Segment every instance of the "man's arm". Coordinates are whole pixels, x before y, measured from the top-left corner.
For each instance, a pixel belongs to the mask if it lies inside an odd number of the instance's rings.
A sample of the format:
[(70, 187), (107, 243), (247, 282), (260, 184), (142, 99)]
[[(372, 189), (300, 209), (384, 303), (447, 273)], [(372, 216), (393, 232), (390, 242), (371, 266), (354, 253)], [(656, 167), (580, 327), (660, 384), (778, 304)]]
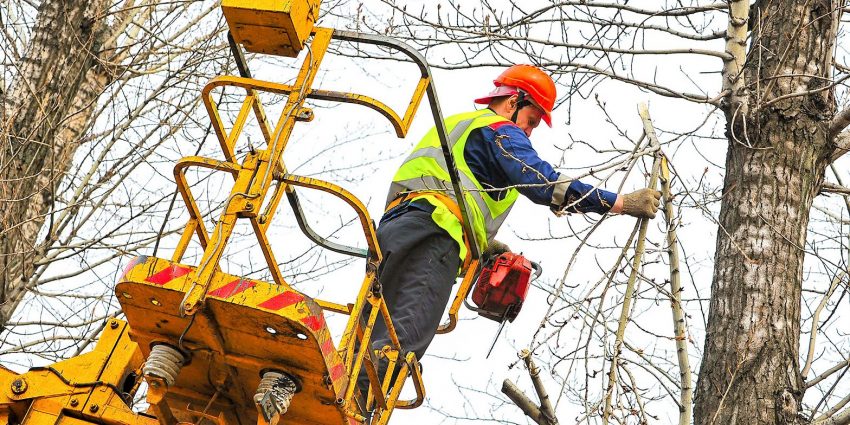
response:
[(506, 123), (487, 135), (494, 141), (490, 145), (493, 155), (510, 184), (516, 187), (525, 196), (535, 203), (549, 206), (555, 211), (562, 211), (566, 206), (566, 211), (580, 213), (593, 212), (603, 214), (610, 211), (619, 213), (622, 209), (622, 202), (615, 193), (603, 190), (577, 180), (570, 180), (556, 172), (550, 164), (539, 157), (525, 134), (516, 126)]
[(570, 180), (556, 172), (550, 164), (540, 158), (527, 137), (518, 127), (509, 124), (496, 128), (493, 146), (495, 157), (511, 184), (518, 187), (519, 191), (535, 203), (549, 205), (553, 212), (559, 213), (563, 211), (582, 213), (593, 212), (603, 214), (608, 212), (646, 218), (653, 218), (659, 206), (660, 192), (656, 190), (647, 188), (623, 195), (619, 195), (576, 180)]

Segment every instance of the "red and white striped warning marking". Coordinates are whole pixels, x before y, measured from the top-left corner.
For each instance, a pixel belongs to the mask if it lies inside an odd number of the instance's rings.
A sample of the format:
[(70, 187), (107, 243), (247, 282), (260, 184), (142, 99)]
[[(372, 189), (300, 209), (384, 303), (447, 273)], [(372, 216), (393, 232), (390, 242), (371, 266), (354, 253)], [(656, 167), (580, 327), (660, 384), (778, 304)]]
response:
[(207, 295), (224, 298), (229, 298), (245, 291), (256, 286), (256, 282), (240, 279), (236, 279), (221, 287), (209, 292)]
[(146, 278), (145, 281), (160, 286), (162, 286), (171, 281), (184, 276), (190, 273), (192, 269), (191, 268), (179, 265), (172, 265), (163, 270)]

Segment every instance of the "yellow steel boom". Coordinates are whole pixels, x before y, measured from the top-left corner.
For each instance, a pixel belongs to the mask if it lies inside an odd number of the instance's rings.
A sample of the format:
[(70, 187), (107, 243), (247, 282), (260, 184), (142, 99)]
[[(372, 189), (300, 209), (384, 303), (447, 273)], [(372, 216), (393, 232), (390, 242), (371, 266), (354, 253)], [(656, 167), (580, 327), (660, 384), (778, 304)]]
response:
[[(417, 358), (399, 345), (376, 273), (382, 259), (372, 220), (362, 202), (349, 192), (333, 183), (288, 173), (282, 157), (295, 123), (312, 121), (313, 111), (303, 105), (308, 98), (364, 105), (387, 118), (400, 138), (405, 136), (421, 100), (427, 95), (457, 194), (460, 190), (428, 65), (418, 52), (390, 38), (314, 27), (321, 0), (223, 0), (222, 9), (231, 31), (229, 37), (241, 76), (218, 76), (206, 85), (201, 95), (221, 148), (223, 159), (194, 156), (182, 158), (174, 167), (175, 182), (190, 215), (171, 260), (140, 256), (129, 262), (115, 289), (127, 322), (110, 318), (93, 352), (19, 374), (0, 367), (0, 424), (46, 425), (51, 424), (167, 425), (209, 423), (222, 425), (331, 424), (362, 424), (367, 420), (357, 403), (356, 379), (363, 369), (371, 380), (367, 401), (374, 410), (369, 424), (386, 424), (395, 408), (415, 408), (423, 402), (424, 390)], [(331, 250), (365, 258), (367, 265), (356, 300), (347, 305), (316, 299), (292, 288), (283, 278), (266, 233), (284, 195), (292, 205), (303, 231), (316, 243)], [(375, 44), (400, 50), (419, 66), (422, 75), (402, 116), (378, 100), (364, 95), (315, 89), (311, 86), (332, 40)], [(340, 198), (356, 212), (366, 241), (366, 249), (351, 248), (322, 239), (303, 222), (296, 190), (318, 190)], [(274, 282), (246, 279), (224, 273), (218, 265), (237, 220), (249, 220)], [(185, 174), (195, 167), (230, 173), (235, 182), (213, 231), (206, 228)], [(310, 49), (292, 85), (251, 79), (240, 45), (252, 52), (294, 57), (304, 48)], [(235, 145), (252, 113), (265, 139), (265, 149), (253, 150), (237, 163)], [(227, 89), (246, 93), (233, 125), (226, 129), (212, 92)], [(457, 312), (471, 285), (477, 262), (468, 270), (441, 333), (454, 329)], [(287, 96), (287, 100), (273, 127), (260, 100), (260, 92)], [(392, 344), (373, 353), (370, 342), (373, 326), (379, 316), (388, 324)], [(333, 339), (323, 314), (327, 311), (348, 315), (347, 325), (338, 342)], [(196, 265), (184, 264), (183, 256), (194, 237), (205, 252)], [(142, 383), (147, 382), (146, 412), (132, 410), (133, 398)], [(412, 400), (399, 400), (400, 391), (410, 377), (417, 396)], [(386, 358), (390, 366), (385, 376), (378, 376), (377, 358)], [(362, 317), (365, 305), (371, 305), (369, 317)], [(457, 196), (464, 219), (463, 196)]]

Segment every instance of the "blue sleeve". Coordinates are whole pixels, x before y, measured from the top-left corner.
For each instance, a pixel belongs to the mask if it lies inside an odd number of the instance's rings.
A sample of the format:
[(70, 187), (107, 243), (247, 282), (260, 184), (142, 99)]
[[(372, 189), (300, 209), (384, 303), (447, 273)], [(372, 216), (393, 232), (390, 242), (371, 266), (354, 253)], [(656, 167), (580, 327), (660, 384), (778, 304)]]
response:
[(592, 212), (600, 214), (607, 213), (616, 201), (617, 195), (618, 194), (600, 189), (594, 189), (593, 185), (585, 184), (578, 180), (573, 180), (570, 184), (565, 197), (566, 210), (570, 212), (583, 213), (587, 213)]
[[(557, 181), (561, 175), (549, 163), (540, 158), (532, 146), (530, 140), (520, 128), (514, 125), (503, 125), (495, 130), (487, 129), (495, 134), (485, 134), (486, 138), (494, 142), (489, 144), (495, 158), (509, 180), (511, 185), (515, 185), (520, 192), (534, 203), (549, 206), (552, 202), (554, 187), (553, 182)], [(608, 212), (616, 200), (617, 195), (574, 180), (570, 184), (565, 197), (569, 201), (567, 211), (581, 213), (595, 212), (601, 214)]]

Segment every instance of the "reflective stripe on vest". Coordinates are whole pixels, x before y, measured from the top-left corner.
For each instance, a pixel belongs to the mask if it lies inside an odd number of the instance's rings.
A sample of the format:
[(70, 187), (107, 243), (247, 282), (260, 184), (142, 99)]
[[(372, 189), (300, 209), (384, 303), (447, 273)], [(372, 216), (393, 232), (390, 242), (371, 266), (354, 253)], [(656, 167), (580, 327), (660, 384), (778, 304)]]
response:
[[(460, 181), (464, 191), (467, 209), (480, 251), (483, 250), (494, 237), (518, 197), (518, 191), (512, 187), (506, 190), (506, 195), (500, 200), (494, 200), (474, 176), (464, 157), (465, 145), (470, 131), (506, 120), (488, 109), (484, 110), (455, 115), (445, 120), (450, 145), (459, 173)], [(432, 203), (436, 202), (433, 197), (427, 197), (426, 192), (441, 192), (456, 201), (449, 175), (436, 129), (431, 129), (406, 159), (394, 177), (387, 200), (387, 204), (401, 194), (423, 192), (423, 197)], [(435, 222), (447, 231), (461, 246), (461, 258), (465, 257), (465, 248), (456, 235), (462, 235), (462, 227), (459, 221), (450, 219), (435, 220)], [(504, 191), (504, 187), (491, 190)]]

